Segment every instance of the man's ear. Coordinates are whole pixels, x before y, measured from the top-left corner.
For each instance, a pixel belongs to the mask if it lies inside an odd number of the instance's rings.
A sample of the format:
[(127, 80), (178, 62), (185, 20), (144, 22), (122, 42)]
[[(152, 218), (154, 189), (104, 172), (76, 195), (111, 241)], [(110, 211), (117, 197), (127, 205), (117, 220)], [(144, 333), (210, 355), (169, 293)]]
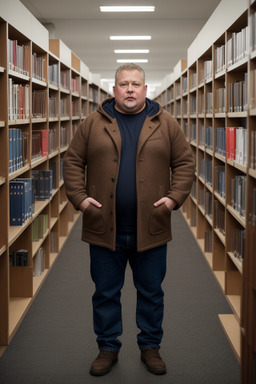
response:
[(115, 98), (115, 86), (113, 86), (113, 95)]

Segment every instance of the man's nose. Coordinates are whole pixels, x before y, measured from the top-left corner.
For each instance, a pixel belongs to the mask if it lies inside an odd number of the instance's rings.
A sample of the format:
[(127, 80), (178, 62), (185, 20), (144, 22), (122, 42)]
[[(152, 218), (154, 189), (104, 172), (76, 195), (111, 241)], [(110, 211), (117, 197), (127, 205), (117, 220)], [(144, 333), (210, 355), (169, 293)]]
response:
[(132, 83), (129, 83), (128, 86), (128, 90), (127, 88), (128, 92), (133, 92), (133, 88)]

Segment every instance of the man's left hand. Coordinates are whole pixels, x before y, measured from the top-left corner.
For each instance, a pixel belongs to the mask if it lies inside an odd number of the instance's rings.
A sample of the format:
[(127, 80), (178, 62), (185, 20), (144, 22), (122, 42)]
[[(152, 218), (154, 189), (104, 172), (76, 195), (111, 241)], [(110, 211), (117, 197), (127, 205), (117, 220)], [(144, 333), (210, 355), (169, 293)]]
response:
[(171, 211), (175, 208), (176, 204), (176, 203), (173, 199), (166, 197), (164, 197), (162, 198), (156, 202), (154, 204), (155, 207), (157, 207), (162, 204), (165, 204), (170, 211)]

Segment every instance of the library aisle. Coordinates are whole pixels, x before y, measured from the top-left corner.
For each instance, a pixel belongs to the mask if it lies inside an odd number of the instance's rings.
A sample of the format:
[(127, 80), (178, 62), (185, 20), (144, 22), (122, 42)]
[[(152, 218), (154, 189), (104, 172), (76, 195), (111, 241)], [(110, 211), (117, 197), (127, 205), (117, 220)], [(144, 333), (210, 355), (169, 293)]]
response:
[(164, 283), (165, 301), (164, 335), (161, 352), (167, 366), (167, 374), (163, 376), (156, 376), (149, 373), (141, 361), (136, 342), (135, 308), (136, 300), (130, 269), (127, 269), (127, 277), (122, 296), (123, 310), (123, 324), (124, 332), (121, 339), (123, 346), (119, 356), (119, 361), (110, 374), (98, 379), (89, 375), (90, 364), (98, 352), (92, 327), (92, 317), (91, 298), (93, 287), (89, 272), (88, 246), (80, 240), (81, 230), (81, 219), (77, 220), (55, 263), (47, 276), (44, 284), (38, 293), (18, 330), (0, 360), (0, 383), (5, 384), (66, 384), (91, 384), (97, 382), (107, 384), (111, 383), (122, 384), (154, 384), (158, 383), (167, 384), (236, 384), (240, 383), (240, 365), (222, 328), (218, 315), (232, 313), (227, 300), (181, 212), (177, 211), (172, 214), (173, 240), (168, 247), (168, 272)]

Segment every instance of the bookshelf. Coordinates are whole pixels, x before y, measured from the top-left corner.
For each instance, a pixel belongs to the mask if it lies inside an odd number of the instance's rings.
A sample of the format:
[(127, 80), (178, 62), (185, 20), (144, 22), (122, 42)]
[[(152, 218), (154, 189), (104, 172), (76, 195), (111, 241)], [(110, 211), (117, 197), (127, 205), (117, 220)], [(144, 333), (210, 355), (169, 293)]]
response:
[(248, 384), (255, 383), (256, 351), (256, 335), (255, 331), (256, 317), (256, 261), (255, 257), (256, 215), (255, 129), (256, 123), (255, 85), (256, 55), (256, 0), (233, 1), (231, 10), (228, 0), (223, 0), (187, 51), (187, 59), (179, 62), (174, 69), (172, 75), (165, 79), (156, 99), (178, 120), (191, 147), (196, 161), (196, 169), (193, 187), (190, 195), (183, 206), (182, 211), (210, 267), (229, 303), (233, 314), (220, 314), (219, 319), (237, 357), (241, 363), (241, 372), (242, 382)]
[[(0, 196), (1, 202), (0, 249), (0, 355), (11, 340), (59, 253), (79, 215), (67, 200), (62, 173), (62, 163), (63, 157), (79, 123), (89, 114), (91, 102), (94, 110), (101, 99), (109, 95), (97, 82), (91, 84), (89, 68), (59, 39), (49, 39), (48, 32), (26, 9), (18, 0), (15, 9), (10, 5), (1, 10), (0, 25), (0, 88), (1, 92), (0, 115)], [(16, 225), (19, 219), (15, 215), (20, 205), (13, 196), (21, 186), (24, 187), (25, 207), (20, 225)], [(33, 184), (34, 198), (31, 192)]]

